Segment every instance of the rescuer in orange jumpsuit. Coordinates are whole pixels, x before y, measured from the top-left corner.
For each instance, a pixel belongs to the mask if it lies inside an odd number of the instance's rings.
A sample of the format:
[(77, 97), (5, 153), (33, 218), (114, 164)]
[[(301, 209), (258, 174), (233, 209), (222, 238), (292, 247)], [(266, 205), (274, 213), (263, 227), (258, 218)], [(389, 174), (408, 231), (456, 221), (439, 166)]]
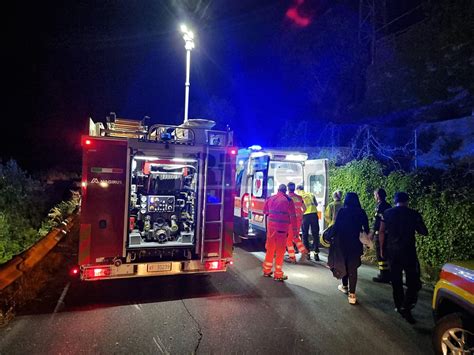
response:
[(295, 244), (299, 251), (302, 255), (302, 260), (305, 260), (306, 258), (307, 251), (299, 235), (299, 232), (301, 227), (304, 211), (307, 209), (301, 196), (297, 195), (295, 192), (295, 183), (291, 182), (287, 184), (289, 192), (288, 195), (293, 201), (295, 206), (296, 221), (297, 229), (297, 233), (295, 234), (292, 233), (292, 229), (291, 228), (288, 235), (287, 244), (287, 248), (289, 256), (289, 262), (296, 263), (296, 258), (295, 251), (293, 243)]
[[(286, 185), (283, 184), (279, 186), (277, 194), (268, 198), (265, 202), (264, 209), (264, 213), (267, 217), (266, 255), (263, 264), (263, 276), (270, 277), (273, 275), (275, 281), (283, 281), (288, 278), (283, 273), (282, 269), (287, 240), (290, 228), (295, 235), (297, 232), (296, 225), (295, 208), (292, 199), (286, 195)], [(275, 258), (275, 270), (274, 274), (272, 273), (273, 263)]]

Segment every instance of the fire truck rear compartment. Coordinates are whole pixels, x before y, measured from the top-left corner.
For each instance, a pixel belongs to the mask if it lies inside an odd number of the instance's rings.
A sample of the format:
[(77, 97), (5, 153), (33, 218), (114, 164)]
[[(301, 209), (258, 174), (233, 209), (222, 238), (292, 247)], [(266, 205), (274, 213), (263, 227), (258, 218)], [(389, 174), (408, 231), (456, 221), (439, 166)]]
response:
[(166, 249), (159, 253), (163, 257), (168, 258), (177, 252), (175, 247), (192, 249), (195, 244), (197, 194), (198, 164), (196, 159), (186, 158), (155, 159), (152, 157), (134, 156), (131, 163), (131, 175), (128, 232), (128, 249), (138, 251), (144, 256), (154, 256), (155, 252), (149, 249)]
[(232, 215), (236, 149), (232, 147), (232, 132), (211, 130), (211, 127), (194, 124), (175, 126), (156, 124), (149, 128), (141, 123), (133, 132), (116, 131), (119, 120), (115, 119), (104, 127), (91, 121), (89, 135), (82, 138), (83, 148), (83, 165), (81, 223), (78, 259), (83, 280), (164, 275), (188, 273), (224, 271), (232, 256)]

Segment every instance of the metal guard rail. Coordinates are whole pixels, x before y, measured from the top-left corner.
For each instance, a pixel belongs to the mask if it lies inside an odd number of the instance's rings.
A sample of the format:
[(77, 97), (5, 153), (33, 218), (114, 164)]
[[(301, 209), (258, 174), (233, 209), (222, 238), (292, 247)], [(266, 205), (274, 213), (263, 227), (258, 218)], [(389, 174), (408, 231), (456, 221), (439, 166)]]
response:
[(4, 290), (7, 287), (20, 278), (23, 274), (28, 272), (45, 257), (70, 230), (73, 224), (74, 215), (71, 215), (62, 222), (60, 226), (53, 229), (43, 238), (27, 250), (12, 259), (6, 263), (0, 266), (0, 291)]

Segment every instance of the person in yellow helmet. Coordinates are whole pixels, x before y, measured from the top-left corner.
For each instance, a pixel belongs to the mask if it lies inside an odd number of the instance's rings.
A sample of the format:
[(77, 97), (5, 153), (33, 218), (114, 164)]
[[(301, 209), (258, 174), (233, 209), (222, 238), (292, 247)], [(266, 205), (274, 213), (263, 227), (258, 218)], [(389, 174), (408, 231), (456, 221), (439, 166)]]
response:
[(326, 224), (328, 227), (335, 223), (336, 218), (339, 211), (343, 206), (341, 199), (342, 197), (342, 191), (338, 190), (337, 190), (333, 192), (333, 202), (329, 203), (327, 207), (326, 208), (324, 217), (325, 219)]
[(342, 191), (337, 190), (332, 193), (333, 198), (333, 202), (329, 203), (325, 210), (324, 216), (325, 224), (326, 229), (322, 233), (320, 237), (320, 245), (324, 247), (329, 248), (330, 244), (328, 240), (325, 239), (325, 231), (329, 228), (335, 223), (337, 215), (339, 211), (343, 206), (341, 199), (342, 197)]
[(313, 238), (313, 242), (314, 260), (319, 262), (319, 221), (317, 208), (318, 204), (315, 197), (313, 193), (304, 191), (304, 187), (300, 184), (297, 188), (297, 192), (303, 199), (306, 209), (303, 215), (302, 226), (301, 225), (303, 241), (305, 247), (308, 251), (307, 255), (307, 259), (311, 261), (311, 250), (309, 242), (309, 231), (311, 227), (311, 234)]

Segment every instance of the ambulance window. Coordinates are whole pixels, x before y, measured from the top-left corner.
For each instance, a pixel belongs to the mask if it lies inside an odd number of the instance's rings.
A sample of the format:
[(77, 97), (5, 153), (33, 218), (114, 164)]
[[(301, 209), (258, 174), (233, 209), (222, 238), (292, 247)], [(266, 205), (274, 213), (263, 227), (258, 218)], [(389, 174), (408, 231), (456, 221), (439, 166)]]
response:
[(270, 196), (274, 194), (274, 178), (272, 177), (268, 177), (267, 190), (267, 194)]
[(295, 162), (276, 161), (270, 163), (269, 175), (272, 175), (274, 178), (274, 185), (278, 187), (281, 183), (286, 185), (290, 182), (296, 183), (294, 185), (299, 185), (303, 183), (303, 171), (302, 164)]
[(243, 169), (237, 173), (236, 180), (235, 191), (238, 196), (240, 196), (240, 192), (241, 188), (242, 179), (244, 171)]
[(252, 169), (250, 173), (253, 173), (257, 171), (263, 171), (267, 169), (268, 165), (268, 160), (269, 160), (268, 156), (262, 156), (260, 157), (256, 157), (252, 159), (251, 169), (252, 167)]

